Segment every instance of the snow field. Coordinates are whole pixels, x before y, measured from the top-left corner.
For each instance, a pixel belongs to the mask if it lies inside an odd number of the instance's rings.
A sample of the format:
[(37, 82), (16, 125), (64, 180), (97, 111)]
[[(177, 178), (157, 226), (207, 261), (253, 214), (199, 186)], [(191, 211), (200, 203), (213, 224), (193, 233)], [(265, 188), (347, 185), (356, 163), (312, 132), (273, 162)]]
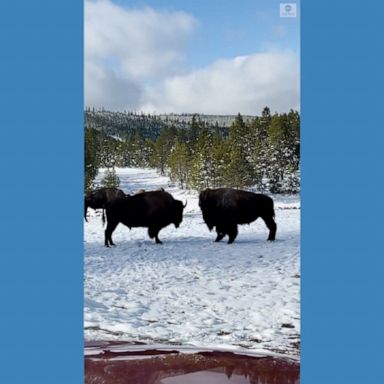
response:
[(203, 221), (198, 202), (198, 192), (181, 190), (170, 184), (168, 178), (158, 176), (154, 170), (125, 168), (116, 170), (121, 182), (120, 187), (127, 193), (133, 193), (140, 189), (150, 190), (163, 187), (177, 199), (188, 202), (181, 225), (178, 229), (171, 225), (160, 231), (159, 237), (164, 242), (161, 246), (149, 239), (146, 228), (134, 228), (131, 231), (120, 223), (112, 236), (117, 246), (109, 249), (104, 247), (104, 234), (100, 213), (89, 209), (88, 223), (84, 223), (84, 283), (85, 295), (84, 304), (85, 338), (89, 340), (107, 340), (140, 341), (150, 343), (193, 345), (202, 347), (265, 350), (297, 355), (300, 330), (300, 262), (299, 249), (300, 205), (298, 196), (274, 196), (277, 227), (277, 241), (267, 242), (268, 230), (261, 218), (250, 225), (239, 226), (239, 234), (234, 244), (228, 246), (226, 237), (221, 243), (215, 243), (216, 232), (209, 232)]

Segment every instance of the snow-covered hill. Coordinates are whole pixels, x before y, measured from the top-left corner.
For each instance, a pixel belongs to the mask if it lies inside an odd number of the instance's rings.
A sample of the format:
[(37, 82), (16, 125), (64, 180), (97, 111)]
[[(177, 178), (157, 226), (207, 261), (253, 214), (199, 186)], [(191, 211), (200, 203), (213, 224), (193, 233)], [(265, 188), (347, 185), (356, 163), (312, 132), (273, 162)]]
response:
[(169, 226), (158, 234), (164, 245), (158, 245), (148, 238), (146, 228), (129, 229), (120, 224), (112, 235), (117, 246), (109, 249), (104, 247), (104, 237), (100, 214), (89, 209), (89, 222), (84, 224), (85, 250), (85, 297), (84, 308), (86, 340), (129, 340), (149, 343), (184, 344), (206, 347), (264, 350), (293, 354), (298, 354), (300, 327), (300, 254), (299, 246), (300, 216), (300, 202), (298, 196), (274, 196), (278, 239), (272, 243), (266, 241), (268, 230), (260, 219), (248, 226), (239, 226), (239, 234), (234, 244), (228, 245), (225, 240), (219, 243), (213, 242), (216, 234), (210, 233), (203, 222), (198, 203), (198, 194), (194, 191), (185, 191), (171, 185), (167, 177), (160, 177), (154, 170), (125, 168), (116, 170), (121, 182), (120, 187), (128, 194), (143, 188), (148, 191), (162, 186), (177, 199), (188, 202), (181, 227)]

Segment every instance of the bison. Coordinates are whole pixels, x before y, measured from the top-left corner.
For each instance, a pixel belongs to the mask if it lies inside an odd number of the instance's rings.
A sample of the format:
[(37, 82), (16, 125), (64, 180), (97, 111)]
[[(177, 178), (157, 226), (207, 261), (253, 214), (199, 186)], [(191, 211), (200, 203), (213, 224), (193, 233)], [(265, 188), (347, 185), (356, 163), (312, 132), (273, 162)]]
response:
[(273, 241), (275, 238), (277, 226), (274, 220), (275, 215), (274, 208), (274, 203), (272, 199), (266, 195), (228, 188), (210, 189), (208, 188), (200, 193), (199, 198), (199, 205), (201, 209), (204, 221), (208, 227), (210, 231), (216, 226), (217, 235), (216, 242), (221, 241), (225, 235), (229, 236), (228, 244), (233, 243), (237, 236), (238, 232), (237, 224), (248, 224), (261, 217), (270, 231), (268, 240)]
[(183, 210), (185, 207), (181, 201), (175, 200), (171, 194), (163, 191), (149, 191), (131, 196), (127, 196), (123, 199), (117, 199), (110, 202), (106, 207), (107, 225), (105, 232), (105, 246), (115, 245), (112, 240), (112, 233), (120, 222), (130, 228), (135, 227), (147, 227), (149, 238), (155, 238), (156, 244), (161, 244), (158, 235), (160, 230), (170, 224), (174, 224), (178, 229), (183, 217)]
[(116, 188), (100, 188), (86, 193), (84, 200), (84, 217), (87, 222), (87, 211), (88, 207), (95, 209), (103, 209), (103, 222), (105, 221), (104, 210), (107, 204), (112, 201), (116, 199), (123, 198), (127, 195), (121, 190)]

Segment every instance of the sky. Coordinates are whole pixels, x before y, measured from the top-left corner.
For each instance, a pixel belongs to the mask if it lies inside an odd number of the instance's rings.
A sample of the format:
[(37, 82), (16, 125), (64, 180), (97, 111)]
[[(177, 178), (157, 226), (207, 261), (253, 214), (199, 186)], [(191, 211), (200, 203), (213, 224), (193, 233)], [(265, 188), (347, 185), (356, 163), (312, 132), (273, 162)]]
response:
[(257, 115), (266, 105), (274, 112), (281, 113), (300, 108), (300, 39), (299, 2), (291, 2), (297, 4), (297, 17), (280, 17), (280, 1), (272, 0), (204, 0), (85, 0), (84, 17), (84, 52), (85, 106), (116, 111), (142, 111), (148, 113), (169, 113), (240, 114)]

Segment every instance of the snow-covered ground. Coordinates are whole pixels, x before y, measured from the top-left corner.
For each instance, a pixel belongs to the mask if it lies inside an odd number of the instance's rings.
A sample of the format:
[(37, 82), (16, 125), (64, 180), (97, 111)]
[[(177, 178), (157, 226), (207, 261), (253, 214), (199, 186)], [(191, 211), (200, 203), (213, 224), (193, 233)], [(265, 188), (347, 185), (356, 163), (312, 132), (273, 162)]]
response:
[(163, 187), (177, 199), (188, 202), (182, 223), (178, 229), (171, 225), (160, 231), (159, 237), (164, 244), (158, 245), (148, 237), (146, 228), (136, 228), (130, 229), (120, 224), (112, 235), (117, 247), (104, 248), (104, 234), (100, 213), (89, 209), (88, 222), (84, 224), (85, 249), (84, 254), (85, 272), (84, 281), (85, 293), (84, 306), (85, 340), (114, 340), (191, 345), (205, 347), (272, 351), (297, 355), (300, 336), (300, 201), (298, 196), (274, 196), (277, 227), (277, 241), (267, 242), (268, 230), (261, 218), (250, 225), (239, 226), (239, 234), (234, 244), (228, 245), (225, 238), (220, 244), (214, 242), (217, 233), (209, 231), (203, 221), (198, 203), (198, 192), (181, 190), (170, 184), (168, 178), (159, 176), (154, 170), (125, 168), (116, 170), (121, 182), (120, 187), (127, 193), (132, 193), (140, 189), (150, 190)]

